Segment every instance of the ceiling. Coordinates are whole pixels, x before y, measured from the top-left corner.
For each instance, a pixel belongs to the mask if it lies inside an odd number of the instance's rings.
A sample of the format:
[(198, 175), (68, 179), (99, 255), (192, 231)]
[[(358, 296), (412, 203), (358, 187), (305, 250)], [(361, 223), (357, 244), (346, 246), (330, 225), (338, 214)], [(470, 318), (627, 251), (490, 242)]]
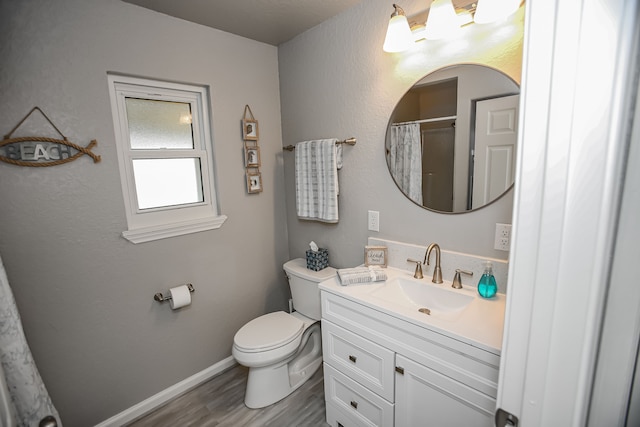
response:
[(326, 20), (359, 3), (362, 0), (178, 0), (123, 0), (123, 1), (175, 17), (221, 30), (255, 40), (276, 46), (291, 39)]

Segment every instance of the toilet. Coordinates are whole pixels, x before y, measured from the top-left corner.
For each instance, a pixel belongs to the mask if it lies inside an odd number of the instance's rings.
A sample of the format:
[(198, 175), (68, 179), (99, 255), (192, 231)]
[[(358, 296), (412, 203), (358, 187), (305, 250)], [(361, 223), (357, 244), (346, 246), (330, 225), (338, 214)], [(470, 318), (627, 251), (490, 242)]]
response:
[(317, 272), (306, 268), (306, 260), (298, 258), (285, 263), (283, 267), (286, 273), (291, 291), (294, 310), (291, 314), (281, 311), (266, 314), (250, 321), (237, 332), (234, 338), (232, 353), (238, 363), (249, 368), (245, 397), (245, 405), (250, 408), (260, 408), (268, 406), (286, 397), (303, 384), (322, 365), (322, 350), (320, 325), (321, 313), (319, 282), (335, 277), (336, 270), (330, 266)]

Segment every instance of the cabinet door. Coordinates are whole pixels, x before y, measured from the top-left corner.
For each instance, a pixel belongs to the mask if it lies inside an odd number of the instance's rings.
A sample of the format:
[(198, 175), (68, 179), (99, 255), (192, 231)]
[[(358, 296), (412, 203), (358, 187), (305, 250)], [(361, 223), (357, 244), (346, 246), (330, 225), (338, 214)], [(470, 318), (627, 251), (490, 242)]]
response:
[(495, 410), (495, 399), (424, 366), (416, 363), (398, 354), (396, 354), (396, 382), (395, 427), (431, 426), (444, 427), (475, 426), (473, 427), (493, 426), (493, 414)]

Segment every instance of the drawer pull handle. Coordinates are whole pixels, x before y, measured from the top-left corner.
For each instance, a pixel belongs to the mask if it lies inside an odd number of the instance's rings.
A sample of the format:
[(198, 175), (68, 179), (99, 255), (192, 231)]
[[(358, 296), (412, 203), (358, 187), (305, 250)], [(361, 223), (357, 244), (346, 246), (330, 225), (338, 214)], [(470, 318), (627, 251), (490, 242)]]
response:
[(350, 404), (353, 408), (357, 410), (358, 404), (357, 402), (353, 401), (351, 401)]
[(357, 357), (352, 355), (349, 355), (349, 360), (354, 363), (356, 363)]
[(396, 372), (400, 374), (404, 375), (404, 368), (396, 366), (395, 369)]

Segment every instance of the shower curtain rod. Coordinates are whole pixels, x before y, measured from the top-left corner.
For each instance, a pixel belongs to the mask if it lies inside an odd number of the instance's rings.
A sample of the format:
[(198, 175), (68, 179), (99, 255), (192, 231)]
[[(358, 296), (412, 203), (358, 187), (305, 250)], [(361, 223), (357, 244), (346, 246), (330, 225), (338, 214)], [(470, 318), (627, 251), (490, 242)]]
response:
[[(337, 140), (336, 144), (345, 144), (353, 146), (356, 144), (356, 140), (355, 136), (344, 140), (338, 141)], [(284, 147), (283, 146), (283, 150), (290, 151), (296, 150), (294, 145), (289, 145)]]
[(423, 119), (419, 120), (411, 121), (396, 123), (392, 123), (393, 126), (412, 124), (416, 124), (427, 123), (443, 121), (452, 120), (456, 120), (457, 116), (453, 115), (455, 116), (437, 117), (439, 118)]

